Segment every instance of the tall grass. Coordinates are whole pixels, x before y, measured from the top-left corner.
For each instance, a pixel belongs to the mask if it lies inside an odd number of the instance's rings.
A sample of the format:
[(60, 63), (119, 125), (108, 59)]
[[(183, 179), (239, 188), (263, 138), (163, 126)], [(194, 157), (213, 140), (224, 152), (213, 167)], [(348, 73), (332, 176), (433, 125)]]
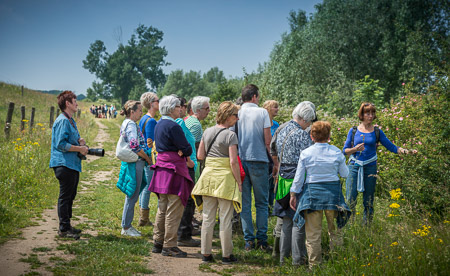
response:
[[(51, 136), (51, 128), (49, 128), (50, 114), (50, 106), (57, 106), (55, 95), (49, 95), (26, 89), (22, 98), (20, 88), (9, 84), (0, 83), (0, 121), (5, 122), (9, 102), (15, 102), (15, 109), (13, 115), (10, 139), (6, 139), (2, 131), (0, 135), (0, 225), (0, 243), (11, 237), (17, 237), (20, 233), (19, 229), (31, 224), (31, 218), (41, 215), (43, 209), (54, 206), (57, 201), (59, 186), (53, 172), (49, 167)], [(20, 123), (21, 119), (20, 106), (26, 106), (28, 117), (31, 112), (31, 107), (36, 107), (35, 124), (32, 134), (27, 123), (24, 131), (20, 131)], [(97, 131), (92, 120), (83, 119), (87, 114), (83, 114), (77, 123), (82, 137), (90, 137)]]

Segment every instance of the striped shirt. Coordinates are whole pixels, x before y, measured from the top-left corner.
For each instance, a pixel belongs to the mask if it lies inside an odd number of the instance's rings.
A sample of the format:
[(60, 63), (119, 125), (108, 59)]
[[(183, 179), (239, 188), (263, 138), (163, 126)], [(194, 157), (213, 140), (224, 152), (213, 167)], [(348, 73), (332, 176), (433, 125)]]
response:
[(193, 116), (189, 116), (185, 121), (185, 123), (187, 127), (194, 137), (196, 143), (200, 142), (203, 134), (202, 126), (200, 122), (197, 118)]

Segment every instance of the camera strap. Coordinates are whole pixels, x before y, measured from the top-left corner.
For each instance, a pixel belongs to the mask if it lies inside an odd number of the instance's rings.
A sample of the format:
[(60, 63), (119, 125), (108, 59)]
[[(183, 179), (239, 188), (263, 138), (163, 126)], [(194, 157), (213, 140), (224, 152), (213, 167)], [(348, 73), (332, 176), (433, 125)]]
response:
[(65, 112), (63, 110), (62, 114), (68, 119), (70, 123), (76, 131), (77, 133), (79, 138), (81, 137), (77, 128), (74, 123), (72, 118)]

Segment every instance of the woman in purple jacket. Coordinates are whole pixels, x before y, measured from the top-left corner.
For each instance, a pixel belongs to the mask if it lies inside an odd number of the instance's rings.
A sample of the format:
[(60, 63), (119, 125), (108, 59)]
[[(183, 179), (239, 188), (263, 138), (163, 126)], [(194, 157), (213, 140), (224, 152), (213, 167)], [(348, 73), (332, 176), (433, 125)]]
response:
[(187, 164), (187, 158), (192, 154), (192, 148), (186, 139), (181, 126), (177, 124), (175, 120), (180, 116), (180, 101), (177, 97), (171, 96), (164, 96), (159, 103), (160, 112), (162, 116), (155, 128), (155, 144), (158, 155), (156, 164), (152, 166), (154, 173), (148, 189), (158, 195), (158, 210), (156, 215), (153, 236), (154, 244), (153, 253), (160, 253), (165, 256), (186, 257), (187, 253), (182, 251), (177, 247), (178, 229), (183, 213), (194, 184), (189, 174)]

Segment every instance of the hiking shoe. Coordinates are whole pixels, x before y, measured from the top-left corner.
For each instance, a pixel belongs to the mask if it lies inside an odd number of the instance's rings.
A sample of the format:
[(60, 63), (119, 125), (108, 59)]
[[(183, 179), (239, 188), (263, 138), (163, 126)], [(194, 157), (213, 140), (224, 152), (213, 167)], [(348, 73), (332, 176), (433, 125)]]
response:
[(215, 261), (212, 254), (211, 254), (208, 256), (203, 255), (202, 258), (202, 263), (206, 264), (207, 263), (214, 263)]
[(201, 230), (197, 228), (193, 228), (192, 233), (191, 235), (194, 236), (200, 236), (201, 234)]
[(121, 234), (121, 235), (125, 236), (138, 237), (142, 236), (140, 235), (142, 234), (133, 227), (131, 227), (127, 229), (122, 229)]
[(163, 244), (159, 242), (155, 241), (154, 244), (152, 251), (152, 253), (161, 253), (163, 248)]
[(82, 230), (72, 227), (71, 226), (71, 231), (76, 234), (80, 234), (82, 231)]
[(199, 247), (201, 245), (201, 241), (200, 240), (196, 240), (191, 238), (192, 239), (184, 240), (179, 240), (177, 243), (178, 246), (189, 247)]
[(273, 248), (266, 242), (268, 241), (258, 241), (257, 248), (263, 251), (269, 252), (270, 254), (273, 250)]
[(244, 249), (247, 251), (250, 251), (254, 249), (254, 242), (252, 241), (247, 241), (246, 240), (245, 245)]
[(163, 248), (161, 254), (164, 256), (169, 256), (182, 258), (187, 257), (187, 253), (181, 250), (177, 247), (173, 247), (169, 248)]
[(66, 238), (72, 238), (76, 240), (78, 240), (80, 237), (80, 235), (76, 233), (73, 232), (72, 229), (70, 229), (66, 231), (60, 231), (59, 229), (58, 233), (59, 237)]
[(222, 264), (229, 265), (234, 263), (238, 261), (236, 257), (232, 254), (227, 258), (225, 257), (222, 258)]

